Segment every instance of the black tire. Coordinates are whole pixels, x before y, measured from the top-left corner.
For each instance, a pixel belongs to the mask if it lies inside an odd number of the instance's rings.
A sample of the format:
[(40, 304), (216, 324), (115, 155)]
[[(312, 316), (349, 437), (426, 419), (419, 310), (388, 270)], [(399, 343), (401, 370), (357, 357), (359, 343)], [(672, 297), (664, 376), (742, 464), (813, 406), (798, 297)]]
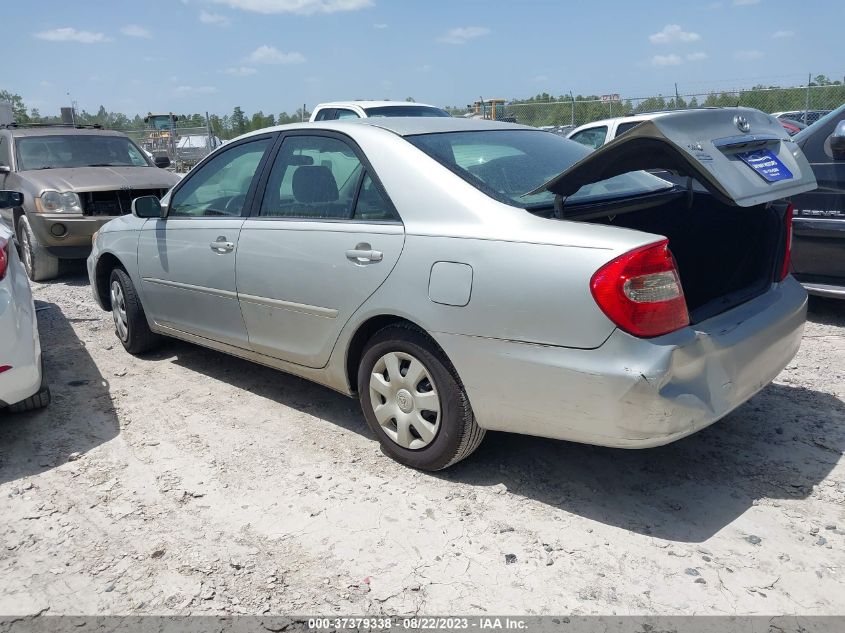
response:
[[(367, 343), (358, 370), (358, 385), (359, 399), (366, 421), (379, 441), (384, 452), (393, 459), (411, 468), (428, 471), (442, 470), (468, 457), (480, 444), (486, 432), (477, 425), (469, 400), (455, 369), (440, 349), (422, 332), (414, 328), (402, 326), (388, 326), (375, 334)], [(391, 352), (410, 355), (421, 362), (434, 382), (433, 387), (440, 396), (440, 414), (439, 427), (433, 439), (424, 448), (412, 449), (401, 446), (388, 435), (377, 419), (370, 393), (370, 379), (377, 362)]]
[(52, 255), (40, 244), (31, 227), (27, 215), (23, 215), (18, 219), (17, 232), (18, 243), (21, 250), (21, 258), (28, 276), (33, 281), (44, 281), (56, 278), (59, 274), (60, 268), (60, 259)]
[(44, 369), (44, 357), (42, 352), (41, 361), (42, 380), (39, 391), (34, 395), (27, 399), (9, 406), (7, 410), (11, 413), (17, 413), (35, 410), (43, 408), (49, 405), (51, 401), (51, 393), (46, 379), (46, 375)]
[[(123, 298), (123, 306), (126, 318), (126, 335), (122, 337), (117, 320), (115, 316), (115, 332), (126, 351), (134, 355), (144, 354), (157, 346), (161, 338), (150, 330), (144, 310), (133, 283), (127, 273), (119, 268), (115, 268), (110, 275), (109, 286), (109, 293), (110, 303), (114, 303), (114, 295), (113, 290), (114, 284), (119, 284)], [(113, 316), (115, 313), (115, 305), (111, 305)]]

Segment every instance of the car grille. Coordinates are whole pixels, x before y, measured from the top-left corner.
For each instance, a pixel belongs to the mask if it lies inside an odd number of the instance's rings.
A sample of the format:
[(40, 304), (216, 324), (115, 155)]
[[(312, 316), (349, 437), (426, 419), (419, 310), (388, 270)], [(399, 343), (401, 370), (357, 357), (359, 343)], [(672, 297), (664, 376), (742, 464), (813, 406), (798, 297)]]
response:
[(131, 213), (131, 204), (133, 199), (144, 196), (152, 195), (161, 198), (167, 190), (161, 189), (149, 189), (147, 190), (128, 190), (83, 192), (79, 193), (82, 204), (83, 214), (87, 216), (118, 216)]

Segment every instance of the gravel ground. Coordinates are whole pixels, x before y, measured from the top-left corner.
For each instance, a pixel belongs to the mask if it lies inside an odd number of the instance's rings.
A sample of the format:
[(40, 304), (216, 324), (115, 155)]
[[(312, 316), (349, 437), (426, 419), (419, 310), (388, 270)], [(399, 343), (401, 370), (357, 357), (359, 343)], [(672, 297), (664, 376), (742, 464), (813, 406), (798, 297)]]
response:
[(630, 452), (491, 432), (472, 458), (436, 476), (407, 470), (382, 455), (353, 400), (283, 373), (173, 340), (143, 360), (126, 354), (114, 336), (110, 315), (98, 310), (80, 269), (54, 283), (34, 285), (53, 404), (42, 412), (4, 418), (0, 429), (0, 614), (105, 614), (485, 614), (845, 614), (845, 464), (845, 303), (813, 301), (802, 350), (776, 382), (720, 423), (668, 447)]

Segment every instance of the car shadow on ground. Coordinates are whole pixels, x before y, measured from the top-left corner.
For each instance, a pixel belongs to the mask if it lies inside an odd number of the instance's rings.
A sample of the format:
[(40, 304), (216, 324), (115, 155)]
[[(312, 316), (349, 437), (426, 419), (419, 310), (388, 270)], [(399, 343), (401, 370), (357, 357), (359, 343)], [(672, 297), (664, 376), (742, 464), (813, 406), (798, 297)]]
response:
[(84, 453), (116, 436), (119, 432), (118, 420), (109, 392), (109, 385), (100, 372), (68, 320), (57, 305), (35, 301), (47, 379), (51, 389), (53, 402), (46, 408), (38, 411), (16, 414), (0, 412), (0, 484), (28, 477), (64, 464), (72, 453)]
[(845, 327), (845, 300), (814, 296), (809, 296), (808, 311), (808, 321), (823, 325), (829, 325), (841, 327)]
[[(504, 483), (511, 493), (603, 523), (668, 540), (682, 542), (702, 542), (747, 511), (761, 499), (802, 499), (831, 472), (845, 448), (845, 404), (835, 396), (799, 387), (774, 383), (719, 423), (681, 441), (662, 447), (643, 450), (612, 449), (503, 433), (489, 433), (475, 455), (449, 469), (429, 476), (482, 488)], [(172, 362), (225, 383), (314, 416), (373, 439), (355, 400), (303, 379), (187, 343), (167, 342), (155, 358), (173, 358)]]
[(687, 438), (662, 447), (640, 450), (610, 449), (508, 434), (490, 434), (474, 456), (437, 476), (474, 485), (489, 486), (503, 483), (511, 493), (535, 500), (602, 523), (667, 540), (681, 542), (703, 542), (762, 500), (794, 500), (806, 498), (837, 464), (845, 447), (845, 403), (835, 396), (799, 387), (773, 384), (723, 420)]

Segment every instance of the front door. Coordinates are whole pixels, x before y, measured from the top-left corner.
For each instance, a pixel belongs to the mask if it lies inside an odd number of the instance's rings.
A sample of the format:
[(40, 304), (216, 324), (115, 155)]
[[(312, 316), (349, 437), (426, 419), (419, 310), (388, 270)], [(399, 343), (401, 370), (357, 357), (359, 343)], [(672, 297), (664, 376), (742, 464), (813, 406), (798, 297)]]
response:
[(274, 139), (269, 135), (238, 143), (223, 150), (188, 176), (171, 195), (166, 219), (148, 220), (140, 233), (138, 256), (144, 307), (150, 317), (159, 325), (245, 348), (249, 345), (237, 297), (235, 266), (241, 228), (259, 168)]
[(402, 251), (405, 230), (382, 188), (351, 144), (340, 136), (311, 135), (290, 135), (284, 140), (269, 175), (263, 199), (254, 205), (259, 211), (243, 224), (237, 258), (238, 295), (252, 350), (309, 367), (324, 367), (345, 322), (386, 279)]

